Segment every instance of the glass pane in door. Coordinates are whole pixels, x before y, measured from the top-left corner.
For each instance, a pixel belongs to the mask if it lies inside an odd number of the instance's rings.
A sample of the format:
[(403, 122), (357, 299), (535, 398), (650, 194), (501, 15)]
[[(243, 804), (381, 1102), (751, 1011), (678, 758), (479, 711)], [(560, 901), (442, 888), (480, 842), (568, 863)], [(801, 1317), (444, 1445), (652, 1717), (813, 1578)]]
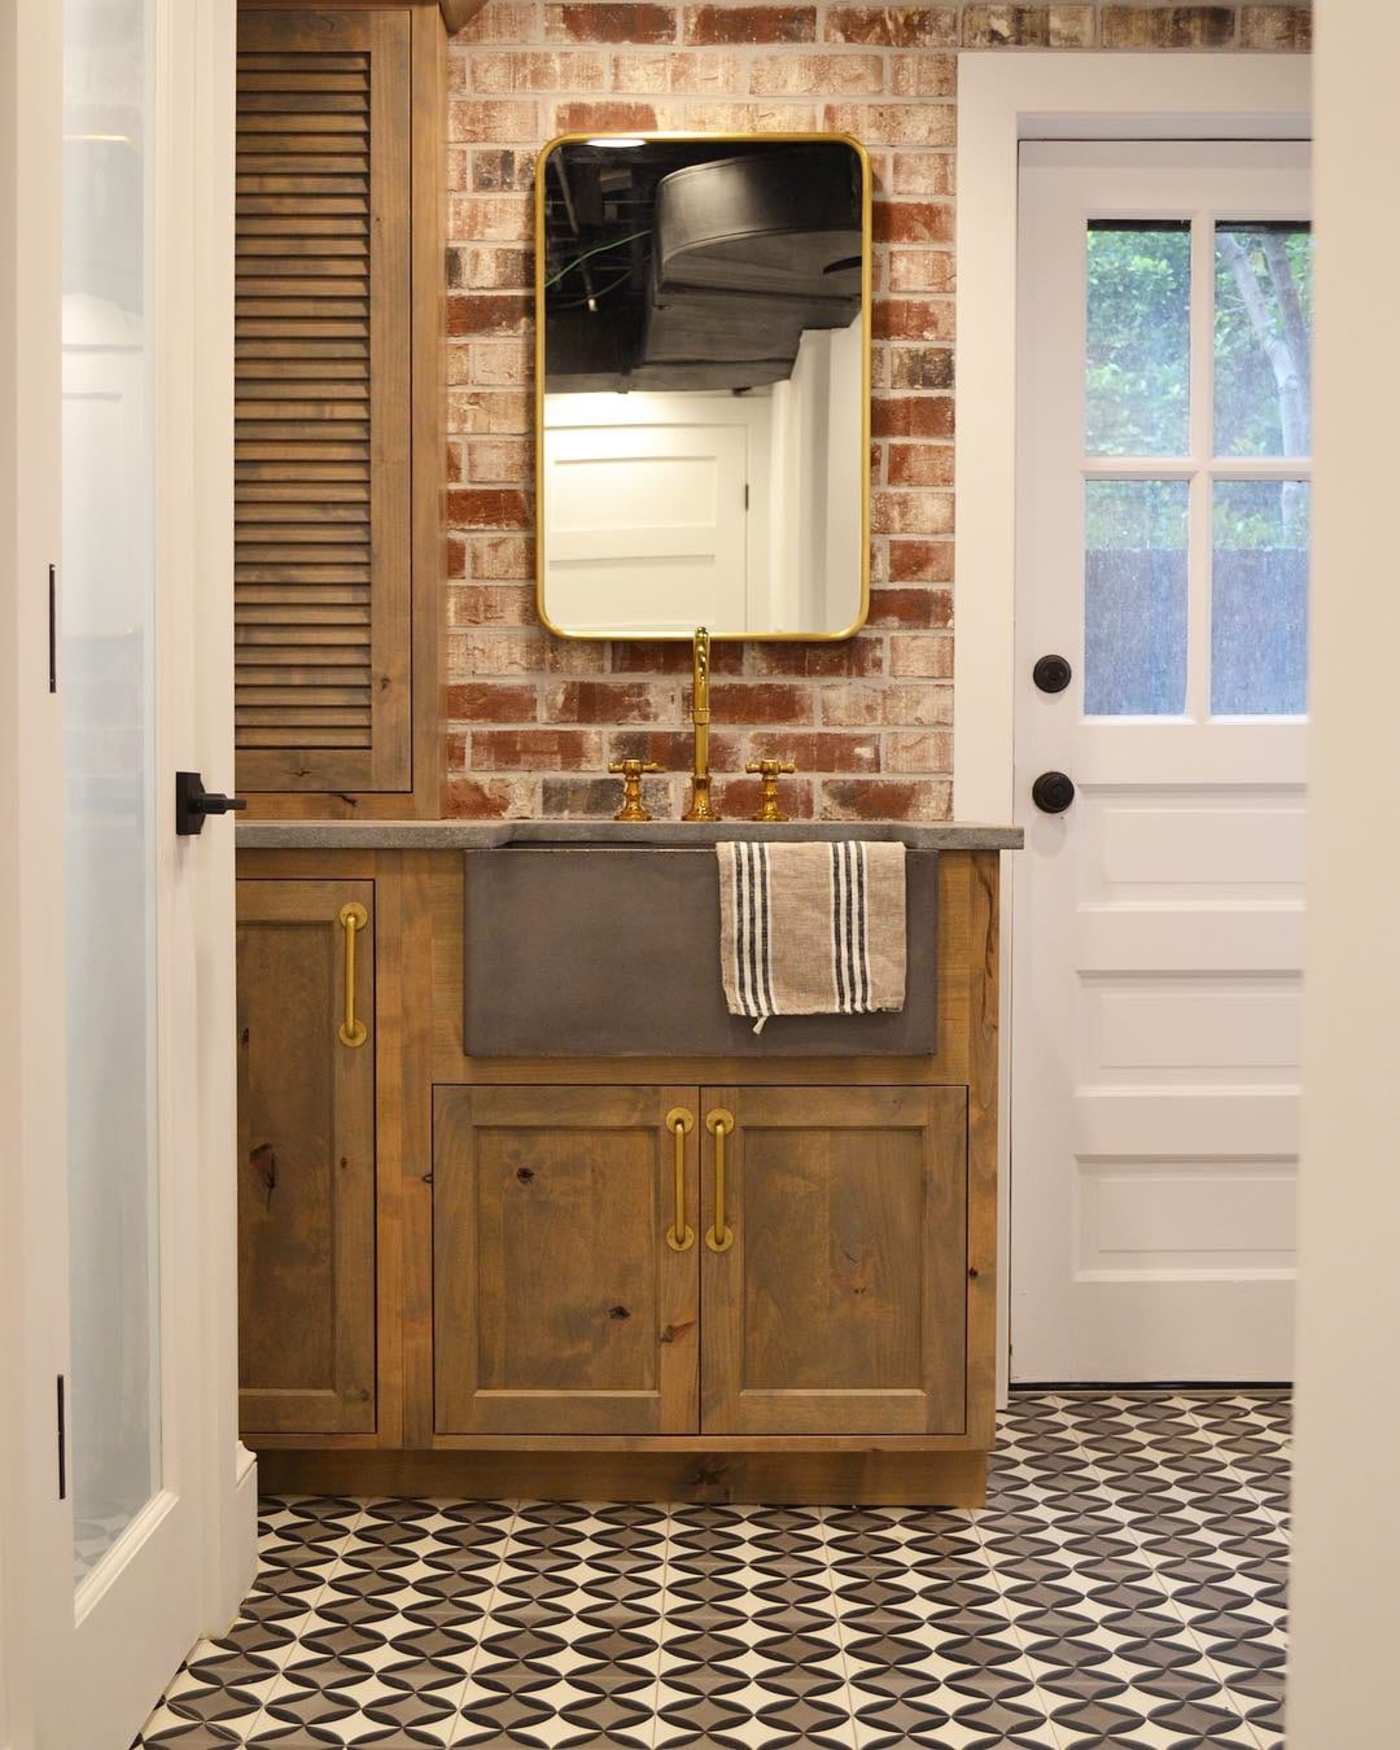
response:
[(1218, 223), (1215, 230), (1215, 317), (1213, 341), (1214, 401), (1214, 452), (1217, 456), (1304, 457), (1310, 454), (1311, 331), (1313, 290), (1311, 233), (1308, 224), (1276, 221)]
[(1213, 491), (1211, 710), (1215, 715), (1302, 715), (1306, 710), (1307, 613), (1310, 530), (1310, 487), (1306, 481), (1216, 481)]
[(1191, 230), (1189, 221), (1090, 220), (1086, 236), (1085, 449), (1089, 456), (1179, 456), (1187, 452), (1189, 430)]
[(147, 284), (148, 0), (64, 0), (63, 529), (60, 674), (65, 731), (68, 1030), (68, 1165), (71, 1272), (70, 1469), (79, 1580), (95, 1566), (160, 1485), (155, 1064), (154, 650), (153, 451)]
[(1089, 480), (1085, 485), (1084, 592), (1084, 710), (1087, 715), (1178, 715), (1184, 712), (1187, 674), (1188, 580), (1188, 483), (1183, 480)]

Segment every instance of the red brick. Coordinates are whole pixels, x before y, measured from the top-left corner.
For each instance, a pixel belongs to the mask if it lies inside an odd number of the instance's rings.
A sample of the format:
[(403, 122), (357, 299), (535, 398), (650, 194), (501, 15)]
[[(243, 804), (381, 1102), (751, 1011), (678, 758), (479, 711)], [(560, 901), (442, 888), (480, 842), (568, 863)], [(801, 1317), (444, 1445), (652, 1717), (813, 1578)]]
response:
[(933, 346), (910, 346), (896, 348), (891, 356), (890, 386), (897, 389), (935, 390), (952, 388), (954, 379), (953, 354), (949, 348)]
[(529, 201), (522, 193), (454, 195), (448, 201), (447, 235), (451, 241), (529, 241), (533, 235), (533, 219)]
[(946, 634), (918, 633), (892, 636), (890, 640), (890, 671), (892, 675), (907, 678), (949, 679), (952, 675), (953, 642)]
[(821, 54), (798, 54), (787, 50), (754, 59), (750, 74), (750, 89), (757, 95), (870, 95), (880, 93), (884, 84), (884, 63), (879, 55)]
[(953, 578), (954, 550), (952, 541), (893, 540), (889, 543), (890, 575), (893, 582), (921, 582), (948, 583)]
[(448, 644), (447, 678), (452, 682), (464, 682), (483, 676), (598, 673), (602, 666), (603, 646), (596, 643), (558, 639), (534, 627), (472, 629)]
[(884, 671), (884, 642), (878, 638), (858, 637), (836, 641), (797, 641), (755, 642), (750, 646), (747, 661), (749, 672), (755, 675), (823, 678), (876, 675)]
[(602, 102), (576, 102), (560, 104), (555, 111), (555, 132), (623, 133), (654, 130), (658, 127), (656, 108), (649, 103), (606, 101)]
[(951, 445), (891, 444), (889, 448), (887, 478), (890, 485), (948, 487), (953, 484), (954, 466), (954, 453)]
[(956, 162), (953, 153), (930, 151), (894, 152), (890, 180), (894, 193), (904, 195), (938, 196), (954, 194), (956, 185)]
[(458, 441), (452, 440), (446, 445), (445, 468), (445, 477), (448, 483), (460, 483), (464, 476), (464, 446)]
[(827, 780), (822, 784), (821, 817), (827, 820), (893, 820), (931, 822), (948, 819), (951, 802), (951, 783), (938, 779), (853, 778)]
[(575, 92), (600, 91), (607, 89), (609, 67), (606, 55), (598, 51), (483, 51), (467, 57), (468, 76), (474, 91), (481, 93), (570, 90)]
[(448, 397), (448, 422), (450, 430), (475, 433), (524, 433), (533, 429), (533, 399), (529, 394), (472, 390), (451, 392)]
[(736, 95), (744, 90), (745, 63), (736, 54), (723, 54), (712, 51), (694, 52), (673, 50), (654, 54), (625, 53), (614, 56), (612, 66), (612, 87), (618, 92), (642, 94), (689, 93), (723, 95)]
[(465, 578), (467, 545), (465, 538), (454, 534), (446, 534), (444, 541), (444, 576), (450, 580)]
[(893, 96), (920, 98), (953, 98), (956, 94), (956, 58), (950, 55), (918, 53), (894, 56), (890, 62), (889, 89)]
[(448, 137), (455, 141), (530, 142), (538, 135), (537, 107), (532, 101), (481, 99), (455, 100), (449, 105)]
[(880, 763), (880, 752), (877, 737), (867, 734), (845, 734), (829, 731), (797, 731), (786, 730), (755, 733), (748, 739), (747, 759), (777, 758), (794, 760), (800, 772), (862, 773), (878, 771)]
[(693, 46), (736, 44), (797, 43), (814, 42), (816, 35), (816, 7), (812, 5), (738, 5), (703, 4), (685, 6), (683, 40)]
[(888, 772), (944, 773), (952, 770), (952, 737), (949, 731), (941, 729), (892, 730), (883, 739), (883, 760)]
[(533, 252), (524, 248), (487, 245), (449, 248), (446, 253), (448, 290), (472, 291), (531, 288), (533, 280)]
[(443, 688), (443, 713), (447, 719), (459, 722), (521, 723), (534, 721), (537, 714), (536, 689), (532, 683), (507, 683), (470, 682)]
[(954, 402), (950, 396), (904, 396), (893, 398), (876, 398), (871, 408), (872, 434), (878, 437), (912, 437), (947, 438), (952, 436), (954, 423)]
[(529, 818), (539, 813), (535, 802), (536, 787), (533, 780), (526, 778), (479, 778), (456, 775), (447, 778), (442, 790), (442, 810), (444, 818), (482, 819)]
[[(667, 772), (687, 773), (693, 765), (693, 730), (685, 728), (661, 730), (621, 730), (609, 737), (608, 758), (614, 761), (634, 758), (657, 763)], [(743, 763), (739, 738), (733, 733), (713, 732), (710, 739), (709, 753), (711, 769), (717, 772), (741, 770)]]
[(939, 301), (904, 297), (876, 299), (872, 316), (872, 332), (875, 339), (917, 341), (948, 340), (952, 338), (955, 310), (951, 300)]
[(478, 43), (508, 43), (526, 39), (532, 34), (535, 8), (530, 0), (487, 0), (487, 4), (452, 40), (448, 52), (454, 59), (463, 54), (466, 45)]
[(470, 381), (476, 386), (492, 388), (499, 387), (513, 388), (528, 387), (533, 381), (533, 352), (528, 331), (525, 338), (505, 340), (488, 339), (475, 341), (466, 351), (469, 363)]
[(563, 4), (550, 4), (546, 10), (545, 35), (552, 40), (564, 39), (593, 42), (653, 44), (674, 41), (676, 33), (677, 14), (674, 6), (643, 3), (639, 0), (615, 0), (611, 3), (591, 3), (587, 0), (564, 0)]
[(913, 243), (947, 243), (953, 239), (954, 209), (950, 204), (904, 201), (881, 201), (875, 203), (873, 210), (873, 231), (876, 242)]
[(851, 682), (831, 685), (821, 690), (822, 720), (824, 724), (841, 727), (912, 726), (951, 722), (951, 689), (922, 682), (904, 682), (890, 683)]
[(1101, 9), (1100, 28), (1102, 46), (1107, 49), (1179, 49), (1229, 46), (1235, 39), (1236, 15), (1234, 7), (1218, 5), (1179, 5), (1147, 8), (1125, 5), (1106, 5)]
[(447, 623), (449, 628), (458, 629), (484, 626), (523, 627), (537, 624), (534, 588), (529, 585), (517, 584), (511, 585), (472, 583), (464, 587), (451, 589), (447, 593)]
[(473, 731), (470, 738), (470, 767), (474, 770), (519, 770), (524, 771), (596, 769), (602, 762), (602, 737), (599, 732), (568, 729), (489, 729)]
[[(608, 819), (614, 816), (622, 800), (621, 780), (615, 776), (583, 777), (547, 776), (542, 781), (540, 812), (544, 818), (577, 818)], [(643, 799), (655, 818), (665, 819), (673, 817), (671, 781), (662, 775), (643, 779)]]
[(452, 336), (487, 334), (502, 335), (521, 333), (533, 311), (533, 299), (525, 294), (472, 292), (452, 294), (447, 298), (447, 332)]
[[(946, 590), (923, 588), (872, 588), (869, 621), (870, 626), (912, 629), (926, 629), (949, 626), (952, 615), (950, 594)], [(898, 543), (907, 547), (914, 543)]]
[(731, 133), (810, 132), (816, 129), (816, 105), (759, 101), (750, 103), (696, 102), (682, 105), (678, 123), (689, 131)]
[(927, 292), (950, 294), (955, 288), (954, 258), (951, 252), (931, 249), (896, 249), (889, 252), (887, 284), (891, 292)]
[[(712, 791), (712, 798), (721, 820), (744, 821), (756, 818), (762, 801), (761, 781), (758, 777), (734, 776), (719, 779)], [(814, 810), (814, 785), (812, 780), (798, 775), (784, 775), (779, 792), (781, 810), (792, 819), (812, 819)]]
[[(693, 648), (690, 640), (626, 640), (611, 646), (611, 667), (613, 673), (673, 675), (691, 676), (693, 666)], [(738, 674), (742, 672), (744, 647), (739, 641), (714, 641), (711, 650), (711, 672), (715, 674)]]
[(475, 483), (512, 483), (531, 478), (532, 441), (524, 437), (485, 437), (468, 439), (467, 447), (468, 478)]
[(566, 682), (548, 689), (543, 714), (547, 721), (605, 725), (635, 723), (675, 723), (680, 715), (676, 689), (669, 684), (637, 681), (582, 680)]
[(871, 145), (950, 146), (956, 142), (955, 108), (951, 103), (872, 104), (830, 103), (825, 107), (825, 128), (850, 133)]
[(904, 48), (930, 46), (956, 47), (958, 31), (957, 6), (949, 3), (929, 6), (832, 6), (825, 16), (824, 35), (827, 40), (884, 47)]
[(446, 518), (449, 525), (455, 527), (508, 528), (523, 528), (530, 525), (531, 501), (525, 493), (518, 490), (499, 488), (455, 488), (446, 494)]
[[(715, 721), (728, 724), (804, 724), (813, 721), (812, 690), (806, 686), (776, 682), (734, 681), (728, 679), (715, 682), (711, 690), (711, 708)], [(690, 705), (687, 690), (686, 709)]]
[(1240, 15), (1240, 45), (1245, 49), (1309, 52), (1312, 47), (1312, 13), (1310, 7), (1294, 5), (1244, 5)]
[(1036, 47), (1092, 47), (1093, 41), (1094, 7), (1089, 4), (1020, 5), (1000, 3), (965, 6), (963, 13), (963, 47), (980, 48), (1003, 46)]
[(948, 534), (953, 529), (953, 499), (951, 493), (922, 490), (918, 491), (878, 491), (873, 496), (871, 510), (871, 528), (874, 533), (906, 534)]
[(469, 573), (472, 577), (494, 581), (530, 579), (535, 575), (534, 543), (528, 536), (504, 534), (478, 538), (472, 544)]
[(469, 173), (465, 183), (452, 182), (450, 187), (467, 186), (478, 192), (524, 192), (533, 185), (533, 154), (525, 150), (488, 148), (474, 151), (470, 154)]

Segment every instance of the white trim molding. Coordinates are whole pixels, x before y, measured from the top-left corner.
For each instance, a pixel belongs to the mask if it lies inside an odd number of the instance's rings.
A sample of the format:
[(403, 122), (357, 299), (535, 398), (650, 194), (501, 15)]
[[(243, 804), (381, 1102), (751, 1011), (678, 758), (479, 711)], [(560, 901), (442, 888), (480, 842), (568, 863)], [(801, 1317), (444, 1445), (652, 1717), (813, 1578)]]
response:
[(1016, 550), (1016, 251), (1019, 142), (1036, 138), (1307, 138), (1310, 133), (1310, 68), (1308, 56), (965, 52), (958, 62), (956, 483), (954, 641), (954, 818), (1006, 822), (1019, 813), (1013, 793), (1013, 614)]

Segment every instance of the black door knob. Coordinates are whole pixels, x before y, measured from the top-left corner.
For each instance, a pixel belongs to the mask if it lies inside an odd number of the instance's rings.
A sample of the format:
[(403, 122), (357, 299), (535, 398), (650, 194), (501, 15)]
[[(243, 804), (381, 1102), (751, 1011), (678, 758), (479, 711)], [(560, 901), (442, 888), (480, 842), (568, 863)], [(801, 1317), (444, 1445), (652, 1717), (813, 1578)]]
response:
[(178, 835), (189, 836), (201, 833), (206, 816), (247, 809), (247, 800), (205, 791), (200, 773), (176, 772), (176, 791), (175, 828)]
[(1053, 814), (1061, 813), (1068, 809), (1075, 797), (1076, 791), (1073, 781), (1067, 774), (1057, 771), (1048, 771), (1037, 777), (1032, 786), (1032, 800), (1041, 811)]
[(1072, 669), (1068, 660), (1059, 654), (1045, 654), (1035, 662), (1032, 673), (1033, 682), (1041, 692), (1053, 694), (1061, 692), (1068, 686), (1072, 677)]

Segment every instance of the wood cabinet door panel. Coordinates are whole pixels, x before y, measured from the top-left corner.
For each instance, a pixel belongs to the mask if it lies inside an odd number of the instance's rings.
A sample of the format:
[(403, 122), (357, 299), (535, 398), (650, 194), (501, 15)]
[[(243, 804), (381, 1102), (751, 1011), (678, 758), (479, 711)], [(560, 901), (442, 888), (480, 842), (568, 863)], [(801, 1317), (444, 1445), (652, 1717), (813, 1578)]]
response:
[(698, 1428), (698, 1238), (684, 1251), (672, 1250), (665, 1237), (673, 1223), (675, 1140), (665, 1118), (673, 1107), (690, 1114), (693, 1127), (683, 1137), (687, 1225), (695, 1232), (699, 1219), (695, 1088), (452, 1087), (436, 1090), (434, 1166), (435, 1425), (441, 1433), (682, 1433)]
[[(702, 1091), (702, 1426), (706, 1433), (961, 1433), (965, 1428), (967, 1118), (964, 1088), (708, 1088)], [(726, 1224), (734, 1236), (728, 1251), (711, 1249), (717, 1186), (714, 1135), (703, 1127), (706, 1114), (732, 1113), (735, 1127), (725, 1140)]]
[(412, 21), (408, 9), (243, 9), (239, 18), (235, 325), (235, 646), (237, 782), (241, 791), (411, 791), (412, 395)]
[[(241, 1425), (246, 1433), (370, 1431), (375, 1425), (374, 883), (368, 881), (242, 880), (237, 883), (239, 1319)], [(362, 905), (368, 918), (355, 943), (355, 1013), (369, 1031), (362, 1046), (348, 1047), (338, 1036), (345, 1013), (346, 946), (341, 907)]]

